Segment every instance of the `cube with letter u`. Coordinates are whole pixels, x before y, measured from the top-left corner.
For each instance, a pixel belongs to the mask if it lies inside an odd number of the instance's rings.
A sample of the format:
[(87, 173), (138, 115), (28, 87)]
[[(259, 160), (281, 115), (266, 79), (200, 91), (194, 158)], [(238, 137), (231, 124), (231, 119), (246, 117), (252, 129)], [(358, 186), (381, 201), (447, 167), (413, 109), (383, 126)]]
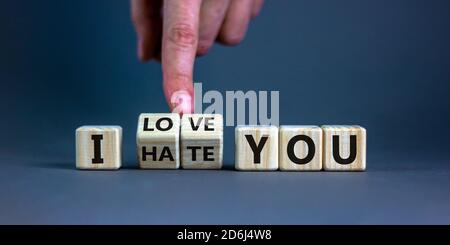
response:
[(323, 157), (323, 166), (325, 171), (364, 171), (366, 168), (366, 132), (365, 128), (358, 126), (332, 125), (322, 126), (324, 138)]

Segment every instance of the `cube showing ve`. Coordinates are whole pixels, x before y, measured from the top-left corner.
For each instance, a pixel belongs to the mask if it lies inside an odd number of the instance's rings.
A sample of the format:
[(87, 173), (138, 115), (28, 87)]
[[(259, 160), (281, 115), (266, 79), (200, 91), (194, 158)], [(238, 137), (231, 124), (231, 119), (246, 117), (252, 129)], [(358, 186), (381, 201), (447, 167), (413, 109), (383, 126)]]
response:
[(139, 115), (137, 131), (137, 154), (140, 167), (146, 169), (177, 169), (180, 165), (179, 145), (180, 125), (180, 118), (178, 114), (174, 113), (143, 113)]
[(279, 130), (279, 162), (280, 170), (285, 171), (318, 171), (322, 169), (322, 129), (317, 126), (300, 126), (281, 126)]
[(121, 166), (122, 155), (121, 151), (122, 145), (122, 128), (119, 126), (81, 126), (76, 131), (76, 167), (79, 169), (96, 169), (100, 170), (115, 169), (119, 169)]
[(238, 126), (235, 130), (235, 168), (238, 170), (278, 170), (278, 128), (275, 126)]
[(366, 168), (366, 131), (363, 127), (357, 126), (325, 125), (322, 126), (324, 137), (323, 158), (323, 164), (324, 170), (331, 171), (364, 171)]
[(219, 114), (184, 114), (181, 120), (181, 164), (184, 169), (221, 169), (222, 165), (223, 147), (223, 117)]

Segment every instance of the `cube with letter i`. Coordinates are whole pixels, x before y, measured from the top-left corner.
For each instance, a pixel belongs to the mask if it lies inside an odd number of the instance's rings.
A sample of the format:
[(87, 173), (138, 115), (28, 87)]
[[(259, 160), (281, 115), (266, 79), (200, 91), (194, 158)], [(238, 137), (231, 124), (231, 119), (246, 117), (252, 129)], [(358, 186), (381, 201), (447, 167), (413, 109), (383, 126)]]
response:
[(79, 169), (85, 169), (112, 170), (121, 168), (122, 154), (121, 150), (122, 144), (122, 128), (119, 126), (81, 126), (76, 131), (76, 167)]
[(179, 144), (180, 118), (178, 114), (174, 113), (141, 113), (138, 120), (137, 137), (137, 154), (140, 167), (144, 169), (177, 169), (180, 165)]
[(235, 168), (238, 170), (251, 170), (255, 171), (274, 170), (278, 170), (278, 128), (275, 126), (238, 126), (235, 130)]
[(223, 117), (219, 114), (184, 114), (181, 120), (181, 164), (184, 169), (222, 169), (223, 145)]

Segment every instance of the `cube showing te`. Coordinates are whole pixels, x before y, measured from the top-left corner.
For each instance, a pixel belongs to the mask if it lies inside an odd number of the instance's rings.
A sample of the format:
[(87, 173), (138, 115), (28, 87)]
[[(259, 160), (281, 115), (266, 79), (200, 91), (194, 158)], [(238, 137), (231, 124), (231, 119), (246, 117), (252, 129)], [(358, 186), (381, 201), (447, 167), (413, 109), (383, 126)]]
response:
[(235, 128), (235, 168), (238, 170), (260, 171), (277, 170), (278, 168), (278, 128), (275, 126), (252, 126), (239, 126)]
[(146, 169), (178, 169), (180, 165), (179, 144), (180, 118), (178, 114), (174, 113), (143, 113), (139, 115), (137, 130), (137, 149), (138, 161), (141, 168)]
[(222, 169), (223, 145), (223, 117), (219, 114), (184, 114), (181, 120), (181, 166), (185, 169)]
[(366, 131), (363, 127), (359, 126), (331, 125), (322, 126), (324, 136), (323, 137), (324, 142), (323, 153), (323, 166), (325, 171), (364, 171), (366, 168)]
[(109, 170), (119, 169), (121, 166), (122, 155), (121, 151), (122, 143), (122, 128), (119, 126), (83, 126), (76, 129), (76, 166), (78, 169)]
[(294, 126), (281, 126), (279, 130), (279, 162), (280, 170), (285, 171), (318, 171), (322, 169), (322, 129), (317, 126), (308, 126), (296, 125)]

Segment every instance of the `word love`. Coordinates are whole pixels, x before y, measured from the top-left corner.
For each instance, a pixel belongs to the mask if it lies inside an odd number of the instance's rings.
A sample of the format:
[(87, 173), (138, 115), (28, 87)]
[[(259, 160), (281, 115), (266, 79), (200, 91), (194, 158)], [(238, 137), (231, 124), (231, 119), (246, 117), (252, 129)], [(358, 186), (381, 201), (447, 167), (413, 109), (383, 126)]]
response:
[(139, 164), (141, 168), (150, 169), (177, 169), (181, 166), (186, 169), (220, 169), (222, 166), (223, 142), (223, 119), (221, 114), (184, 114), (180, 122), (179, 114), (140, 114), (137, 132), (137, 143)]
[[(280, 126), (238, 126), (235, 130), (235, 169), (246, 171), (273, 171), (279, 169), (283, 171), (318, 171), (323, 169), (329, 171), (364, 171), (366, 167), (366, 130), (359, 126)], [(186, 114), (180, 119), (178, 114), (167, 113), (157, 114), (144, 113), (139, 116), (136, 139), (138, 160), (141, 169), (177, 169), (181, 167), (185, 169), (221, 169), (223, 156), (223, 119), (221, 114)], [(122, 128), (118, 126), (84, 126), (76, 129), (76, 164), (78, 169), (119, 169), (121, 165)]]

